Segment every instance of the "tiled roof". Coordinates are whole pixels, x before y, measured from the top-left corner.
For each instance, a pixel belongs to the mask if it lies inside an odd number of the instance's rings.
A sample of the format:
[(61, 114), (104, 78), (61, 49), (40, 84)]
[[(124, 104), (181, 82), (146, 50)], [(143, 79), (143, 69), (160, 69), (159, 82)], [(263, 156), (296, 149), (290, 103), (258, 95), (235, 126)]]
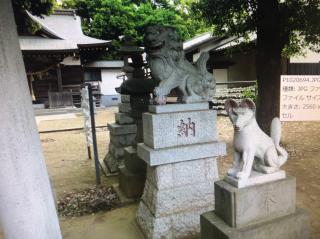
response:
[(49, 50), (58, 51), (76, 51), (79, 47), (83, 46), (87, 47), (104, 46), (110, 45), (111, 41), (97, 39), (84, 35), (81, 28), (81, 20), (79, 16), (75, 15), (73, 10), (56, 10), (52, 15), (48, 16), (43, 16), (43, 18), (34, 16), (29, 13), (28, 14), (31, 19), (39, 24), (43, 33), (43, 36), (19, 36), (20, 46), (22, 51), (51, 51)]

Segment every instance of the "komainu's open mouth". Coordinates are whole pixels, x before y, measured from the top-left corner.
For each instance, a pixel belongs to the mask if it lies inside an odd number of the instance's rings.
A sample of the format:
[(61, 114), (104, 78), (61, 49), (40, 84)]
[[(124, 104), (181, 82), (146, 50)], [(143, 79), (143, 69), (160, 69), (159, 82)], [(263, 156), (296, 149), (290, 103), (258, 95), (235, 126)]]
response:
[(148, 44), (148, 51), (155, 51), (160, 49), (164, 47), (165, 42), (163, 41), (159, 41), (161, 42), (153, 42), (150, 44)]

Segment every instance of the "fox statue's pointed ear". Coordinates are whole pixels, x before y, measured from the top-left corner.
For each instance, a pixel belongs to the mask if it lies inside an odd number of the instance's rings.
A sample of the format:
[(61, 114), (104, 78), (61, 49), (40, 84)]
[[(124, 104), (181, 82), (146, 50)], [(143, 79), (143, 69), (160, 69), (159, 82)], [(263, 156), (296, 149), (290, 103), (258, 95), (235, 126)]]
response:
[(240, 107), (247, 108), (248, 108), (255, 112), (256, 111), (256, 107), (254, 102), (250, 99), (243, 99), (240, 104)]
[(230, 109), (238, 107), (238, 105), (236, 101), (232, 99), (227, 99), (225, 102), (225, 109), (229, 114)]

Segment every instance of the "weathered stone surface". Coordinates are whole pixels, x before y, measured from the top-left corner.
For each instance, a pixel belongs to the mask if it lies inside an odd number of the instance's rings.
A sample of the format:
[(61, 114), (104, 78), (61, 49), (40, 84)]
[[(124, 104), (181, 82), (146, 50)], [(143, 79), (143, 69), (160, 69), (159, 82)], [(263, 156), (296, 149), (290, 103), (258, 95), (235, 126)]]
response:
[(171, 164), (160, 165), (156, 167), (152, 167), (148, 166), (147, 175), (147, 179), (155, 188), (160, 189), (170, 189), (181, 186), (218, 180), (219, 177), (216, 158), (206, 158), (202, 159), (188, 161)]
[(138, 157), (136, 149), (134, 147), (130, 146), (131, 147), (126, 147), (124, 150), (125, 165), (127, 169), (128, 170), (133, 173), (141, 173), (146, 174), (146, 164), (143, 160)]
[(119, 158), (114, 157), (109, 151), (104, 159), (104, 162), (107, 167), (111, 173), (116, 173), (118, 171), (118, 167), (122, 165), (124, 165), (124, 161), (123, 157)]
[(137, 222), (144, 234), (146, 238), (151, 239), (186, 239), (199, 238), (200, 226), (200, 222), (199, 218), (202, 213), (212, 210), (214, 207), (213, 203), (207, 206), (208, 207), (199, 208), (195, 210), (191, 208), (187, 211), (175, 214), (169, 216), (159, 217), (154, 217), (151, 212), (145, 204), (141, 202), (138, 209), (137, 214)]
[(309, 217), (305, 210), (297, 209), (294, 213), (268, 221), (268, 222), (257, 224), (244, 228), (239, 229), (230, 227), (213, 212), (207, 212), (201, 215), (201, 239), (269, 239), (309, 239)]
[(119, 125), (128, 124), (133, 124), (134, 122), (134, 120), (129, 114), (125, 113), (115, 113), (115, 117), (116, 123), (121, 124)]
[(129, 113), (131, 111), (131, 107), (130, 103), (120, 103), (118, 104), (119, 112), (122, 113)]
[(119, 147), (125, 147), (133, 145), (137, 144), (136, 143), (136, 134), (124, 134), (122, 135), (111, 135), (110, 137), (110, 141), (114, 146)]
[(121, 125), (114, 123), (110, 124), (107, 124), (108, 129), (112, 135), (119, 135), (128, 134), (132, 134), (137, 132), (137, 126), (135, 124), (125, 125)]
[(159, 149), (155, 150), (147, 146), (143, 143), (139, 143), (137, 147), (137, 152), (139, 157), (144, 160), (147, 164), (151, 166), (155, 166), (159, 165), (179, 162), (197, 159), (202, 158), (214, 157), (216, 156), (225, 155), (226, 151), (226, 147), (225, 143), (220, 142), (212, 142), (197, 144), (182, 146), (167, 148)]
[(160, 190), (156, 189), (147, 179), (145, 186), (142, 198), (142, 200), (145, 204), (150, 210), (155, 217), (159, 217), (177, 214), (178, 213), (192, 209), (195, 210), (199, 208), (205, 207), (211, 204), (214, 204), (214, 181), (207, 181), (209, 182), (191, 184), (184, 186), (177, 187), (169, 189)]
[(287, 215), (295, 211), (296, 193), (296, 182), (294, 177), (288, 177), (284, 179), (262, 184), (239, 189), (222, 180), (215, 183), (215, 200), (216, 204), (215, 213), (225, 221), (229, 225), (233, 227), (240, 228), (261, 222), (264, 222), (279, 217)]
[(124, 147), (117, 147), (111, 143), (109, 145), (109, 151), (115, 158), (119, 158), (124, 156)]
[(144, 129), (143, 133), (144, 144), (154, 149), (158, 149), (168, 147), (172, 147), (182, 145), (188, 145), (198, 143), (203, 143), (217, 140), (216, 119), (216, 111), (210, 110), (203, 110), (201, 111), (194, 111), (158, 114), (147, 113), (143, 114), (143, 123)]
[(202, 103), (198, 103), (180, 104), (175, 104), (157, 105), (150, 105), (149, 108), (149, 112), (154, 113), (158, 113), (156, 114), (162, 113), (166, 113), (181, 112), (190, 111), (205, 110), (209, 109), (209, 104), (206, 102), (200, 102)]
[(128, 170), (125, 166), (120, 166), (119, 169), (119, 185), (121, 189), (125, 194), (126, 196), (130, 198), (135, 197), (139, 197), (142, 195), (144, 187), (146, 175), (143, 173), (133, 173)]
[(286, 172), (283, 170), (277, 171), (273, 173), (268, 174), (260, 173), (256, 171), (252, 170), (249, 178), (239, 179), (236, 178), (231, 176), (226, 176), (224, 180), (234, 186), (238, 188), (241, 188), (255, 185), (269, 182), (281, 179), (284, 179), (286, 176)]
[(130, 103), (130, 95), (127, 95), (121, 94), (121, 102), (124, 103)]

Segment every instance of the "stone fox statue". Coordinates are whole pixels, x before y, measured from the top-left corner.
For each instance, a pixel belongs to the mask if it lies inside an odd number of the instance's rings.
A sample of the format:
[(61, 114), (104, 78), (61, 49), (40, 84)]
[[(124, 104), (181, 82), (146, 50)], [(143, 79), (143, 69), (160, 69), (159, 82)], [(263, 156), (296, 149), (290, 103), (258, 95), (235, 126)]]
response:
[(234, 141), (233, 139), (234, 150), (233, 167), (228, 171), (228, 175), (241, 179), (244, 179), (250, 176), (252, 168), (257, 171), (268, 174), (278, 171), (281, 166), (287, 161), (288, 155), (286, 151), (279, 145), (281, 136), (281, 126), (280, 121), (277, 117), (272, 120), (270, 137), (261, 130), (256, 122), (255, 113), (256, 108), (254, 102), (249, 99), (243, 99), (239, 106), (236, 101), (229, 99), (225, 103), (225, 108), (234, 127)]
[(185, 57), (183, 49), (183, 44), (175, 29), (171, 27), (167, 27), (158, 25), (151, 25), (146, 28), (145, 38), (144, 41), (147, 54), (147, 60), (151, 70), (151, 74), (154, 79), (160, 82), (154, 91), (156, 104), (166, 104), (166, 98), (172, 89), (178, 88), (182, 94), (181, 101), (186, 103), (193, 102), (207, 101), (215, 94), (215, 81), (213, 75), (208, 72), (206, 68), (206, 63), (209, 58), (208, 53), (202, 53), (195, 65), (192, 65)]

